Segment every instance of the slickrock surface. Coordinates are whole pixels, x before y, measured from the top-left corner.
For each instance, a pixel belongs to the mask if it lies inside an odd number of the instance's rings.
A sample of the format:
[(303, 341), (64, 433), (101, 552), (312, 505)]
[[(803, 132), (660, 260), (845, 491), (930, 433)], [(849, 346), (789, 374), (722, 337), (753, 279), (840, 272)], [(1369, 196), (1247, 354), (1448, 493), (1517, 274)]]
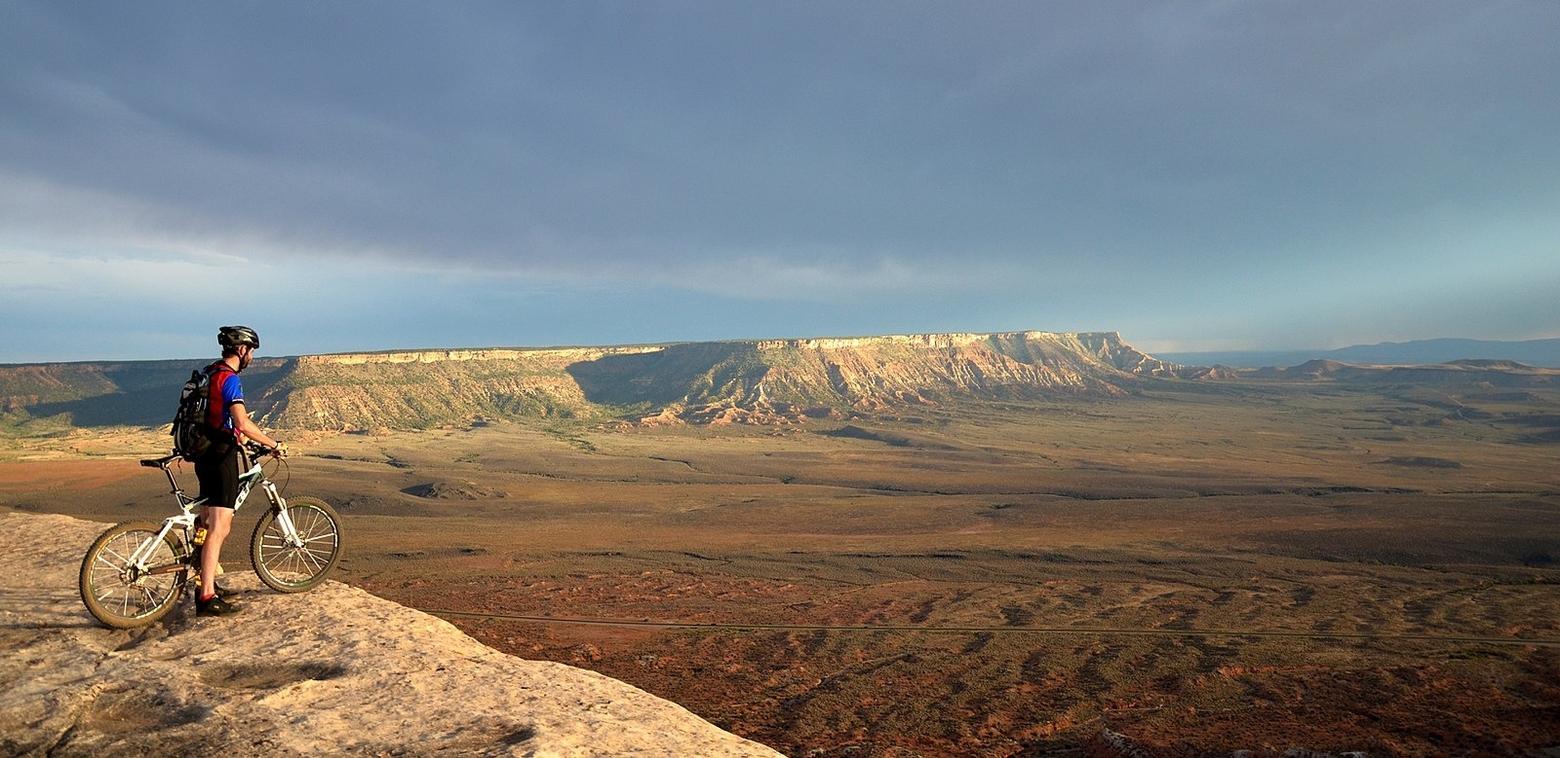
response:
[(774, 756), (775, 751), (720, 730), (681, 707), (606, 676), (556, 663), (522, 660), (487, 648), (444, 621), (333, 581), (303, 594), (284, 595), (265, 589), (251, 571), (229, 573), (245, 611), (234, 618), (196, 618), (189, 600), (161, 623), (142, 630), (118, 631), (101, 627), (86, 613), (76, 590), (77, 569), (90, 542), (108, 525), (61, 516), (5, 513), (0, 515), (0, 704), (0, 755), (287, 754), (688, 755)]

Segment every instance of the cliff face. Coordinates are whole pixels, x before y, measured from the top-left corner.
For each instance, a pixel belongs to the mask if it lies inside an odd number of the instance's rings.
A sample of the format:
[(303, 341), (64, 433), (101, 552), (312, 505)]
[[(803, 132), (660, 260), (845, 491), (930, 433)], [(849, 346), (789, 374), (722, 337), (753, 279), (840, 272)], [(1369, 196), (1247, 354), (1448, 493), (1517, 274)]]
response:
[(1053, 394), (1121, 395), (1136, 376), (1169, 374), (1176, 367), (1154, 360), (1124, 344), (1116, 333), (1068, 333), (1020, 332), (992, 334), (947, 334), (851, 339), (773, 341), (756, 343), (765, 368), (746, 394), (732, 399), (739, 401), (748, 399), (872, 408), (903, 402), (930, 402), (949, 397), (1032, 397)]
[(651, 347), (514, 350), (462, 350), (304, 356), (291, 360), (259, 395), (255, 408), (263, 423), (284, 428), (331, 429), (389, 427), (421, 427), (470, 421), (482, 417), (549, 416), (589, 416), (601, 413), (566, 372), (568, 366), (596, 361), (608, 356), (637, 354)]
[(937, 334), (876, 337), (712, 342), (607, 349), (458, 351), (305, 357), (270, 390), (269, 422), (279, 426), (314, 427), (423, 425), (481, 417), (542, 416), (603, 416), (627, 412), (688, 421), (773, 420), (849, 410), (866, 411), (960, 397), (993, 398), (1063, 394), (1122, 395), (1137, 377), (1171, 375), (1177, 368), (1130, 348), (1114, 333), (1073, 334), (1020, 332), (997, 334)]
[(0, 755), (204, 754), (211, 755), (429, 754), (494, 755), (694, 755), (777, 756), (773, 750), (722, 731), (679, 706), (611, 678), (556, 663), (521, 660), (487, 648), (441, 620), (332, 581), (300, 596), (266, 591), (248, 571), (234, 577), (245, 611), (235, 618), (195, 618), (188, 604), (157, 625), (133, 632), (102, 629), (87, 615), (75, 590), (77, 566), (89, 543), (108, 525), (65, 517), (4, 513), (0, 515), (0, 570), (8, 579), (0, 624)]
[[(1124, 343), (1118, 334), (1030, 332), (925, 334), (872, 337), (736, 341), (598, 348), (439, 350), (307, 356), (258, 362), (244, 374), (250, 411), (267, 424), (283, 428), (350, 429), (424, 427), (486, 418), (647, 416), (694, 421), (795, 419), (802, 415), (865, 411), (958, 398), (1011, 398), (1056, 395), (1122, 396), (1140, 378), (1174, 376), (1181, 367), (1152, 358)], [(160, 423), (172, 416), (172, 401), (193, 364), (150, 361), (139, 373), (131, 363), (107, 372), (90, 363), (0, 367), (0, 407), (37, 415), (69, 412), (78, 423), (119, 423)]]

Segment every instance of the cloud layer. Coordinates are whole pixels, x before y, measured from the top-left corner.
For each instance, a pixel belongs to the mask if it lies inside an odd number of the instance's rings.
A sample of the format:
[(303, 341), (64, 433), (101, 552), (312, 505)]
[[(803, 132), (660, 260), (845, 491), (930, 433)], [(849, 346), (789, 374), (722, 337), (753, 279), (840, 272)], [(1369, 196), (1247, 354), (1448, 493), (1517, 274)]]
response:
[[(1459, 334), (1515, 337), (1560, 332), (1560, 314), (1533, 307), (1526, 290), (1560, 283), (1560, 97), (1560, 48), (1551, 43), (1560, 10), (1554, 3), (1211, 3), (923, 6), (875, 4), (375, 4), (210, 5), (9, 3), (0, 7), (0, 257), (8, 268), (0, 293), (13, 303), (81, 260), (103, 263), (127, 291), (158, 290), (172, 261), (215, 276), (258, 265), (270, 277), (263, 297), (290, 308), (317, 307), (322, 320), (289, 353), (367, 342), (356, 308), (393, 320), (407, 293), (498, 308), (426, 313), (430, 341), (472, 343), (505, 318), (600, 313), (604, 322), (669, 326), (662, 339), (778, 333), (987, 328), (1119, 328), (1143, 339), (1296, 346), (1343, 340)], [(118, 318), (93, 323), (81, 310), (32, 301), (34, 311), (8, 307), (0, 361), (49, 356), (17, 323), (108, 325), (163, 317), (151, 302), (127, 303)], [(559, 325), (551, 342), (615, 341), (631, 330)], [(75, 300), (100, 300), (114, 287), (91, 277), (73, 279)], [(541, 290), (551, 311), (512, 309)], [(304, 303), (297, 294), (324, 288), (331, 303)], [(381, 297), (353, 298), (371, 280)]]

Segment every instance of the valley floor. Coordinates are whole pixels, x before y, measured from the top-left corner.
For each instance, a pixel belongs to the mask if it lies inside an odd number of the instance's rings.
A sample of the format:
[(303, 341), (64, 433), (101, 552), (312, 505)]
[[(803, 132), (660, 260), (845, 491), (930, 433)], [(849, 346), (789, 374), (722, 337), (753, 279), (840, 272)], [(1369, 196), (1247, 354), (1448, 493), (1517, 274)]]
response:
[[(1560, 401), (1544, 392), (1487, 401), (1415, 391), (1212, 385), (1114, 400), (924, 406), (890, 419), (814, 422), (796, 427), (617, 428), (565, 422), (302, 439), (290, 467), (291, 489), (328, 498), (346, 515), (352, 540), (341, 578), (403, 604), (441, 612), (482, 642), (507, 652), (587, 666), (678, 702), (719, 725), (792, 754), (1077, 754), (1108, 739), (1165, 754), (1300, 748), (1392, 754), (1524, 752), (1560, 746), (1560, 475), (1554, 444), (1531, 440), (1533, 419), (1553, 418)], [(113, 520), (164, 513), (166, 483), (116, 455), (156, 454), (157, 435), (124, 430), (8, 443), (0, 451), (0, 505)], [(243, 536), (258, 514), (243, 510), (234, 533)], [(225, 559), (230, 567), (245, 564), (238, 538)], [(701, 628), (644, 625), (645, 621), (724, 625)], [(558, 623), (542, 617), (627, 623)]]

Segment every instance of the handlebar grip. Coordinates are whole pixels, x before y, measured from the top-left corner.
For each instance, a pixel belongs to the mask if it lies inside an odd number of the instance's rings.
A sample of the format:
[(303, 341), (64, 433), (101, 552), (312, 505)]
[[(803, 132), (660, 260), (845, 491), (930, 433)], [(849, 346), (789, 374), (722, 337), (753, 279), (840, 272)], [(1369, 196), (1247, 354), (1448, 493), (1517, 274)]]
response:
[(282, 457), (282, 448), (279, 444), (277, 447), (268, 447), (255, 442), (250, 441), (245, 443), (252, 456), (276, 455)]

